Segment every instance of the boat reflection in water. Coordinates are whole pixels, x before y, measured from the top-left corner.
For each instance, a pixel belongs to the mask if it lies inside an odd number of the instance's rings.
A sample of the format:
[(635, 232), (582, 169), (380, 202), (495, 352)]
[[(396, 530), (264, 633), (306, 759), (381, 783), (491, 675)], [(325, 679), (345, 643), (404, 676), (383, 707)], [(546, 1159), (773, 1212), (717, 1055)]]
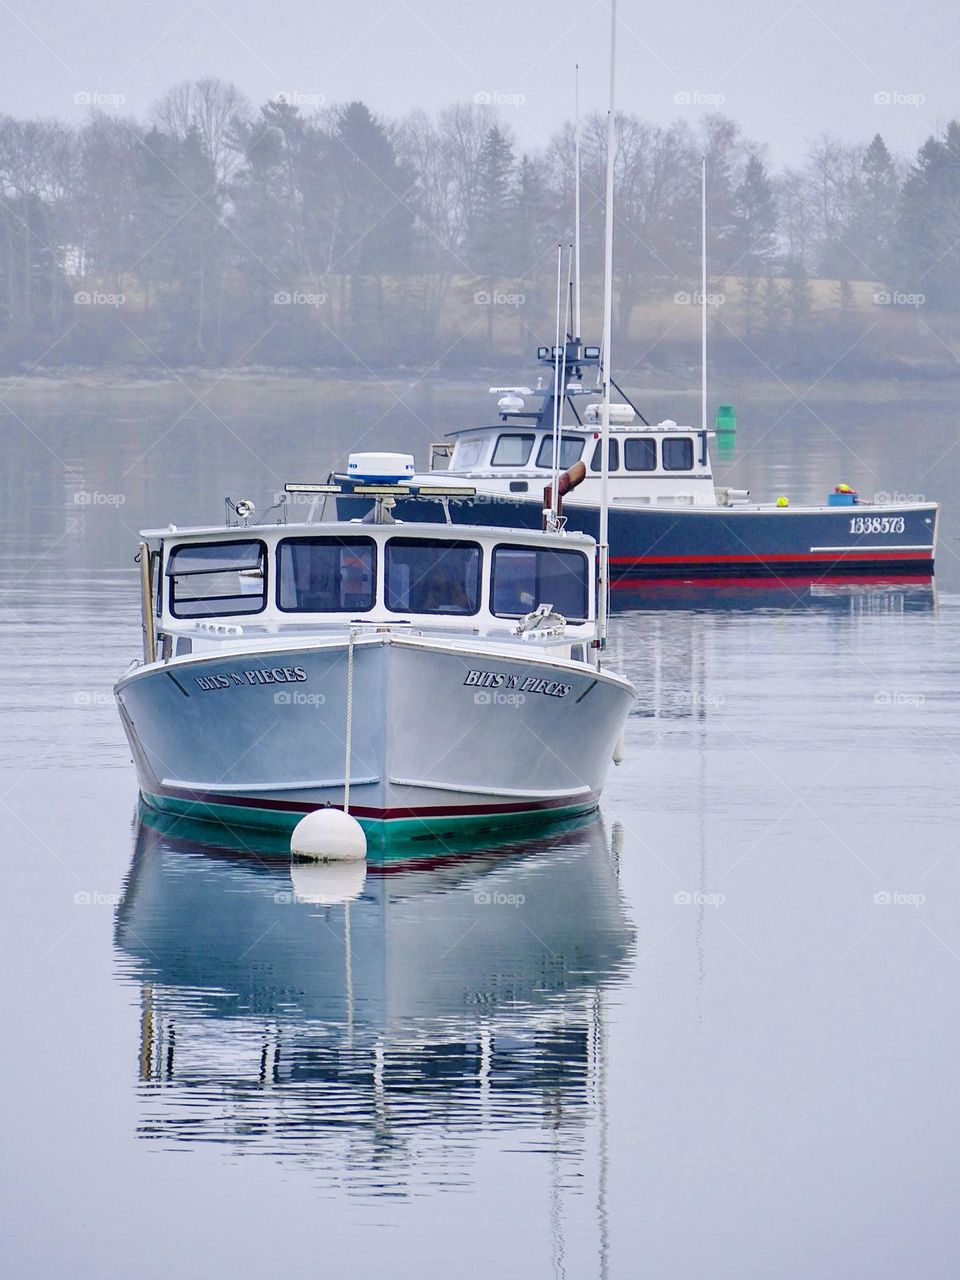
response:
[(165, 830), (141, 823), (115, 930), (123, 970), (141, 988), (141, 1136), (170, 1144), (228, 1141), (238, 1152), (256, 1150), (308, 1159), (347, 1186), (397, 1190), (417, 1176), (455, 1183), (473, 1131), (517, 1126), (562, 1133), (565, 1153), (575, 1153), (589, 1120), (603, 1069), (603, 989), (622, 973), (632, 953), (634, 932), (625, 915), (618, 886), (616, 857), (599, 816), (558, 825), (538, 839), (416, 863), (366, 869), (294, 864), (267, 856), (278, 850), (211, 848), (211, 826), (164, 818)]
[(646, 582), (640, 587), (617, 592), (618, 611), (652, 610), (737, 611), (765, 610), (880, 615), (932, 610), (936, 604), (935, 580), (930, 576), (898, 577), (887, 580), (839, 575), (815, 578), (756, 578), (740, 580), (725, 579), (712, 583), (700, 581), (667, 580)]

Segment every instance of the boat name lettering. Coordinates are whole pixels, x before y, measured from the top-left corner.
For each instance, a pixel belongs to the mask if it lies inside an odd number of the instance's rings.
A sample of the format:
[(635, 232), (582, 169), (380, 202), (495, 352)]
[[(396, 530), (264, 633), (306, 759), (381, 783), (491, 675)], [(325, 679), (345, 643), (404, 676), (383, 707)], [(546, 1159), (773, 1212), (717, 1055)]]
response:
[(518, 674), (510, 674), (501, 672), (470, 670), (462, 684), (475, 688), (515, 690), (526, 693), (541, 693), (547, 696), (566, 697), (571, 691), (573, 686), (557, 681), (544, 679), (533, 676), (522, 677)]
[(205, 691), (250, 685), (269, 685), (279, 683), (302, 682), (308, 680), (308, 674), (302, 666), (290, 667), (258, 668), (237, 672), (221, 673), (195, 678), (196, 686)]
[(902, 533), (905, 531), (905, 517), (873, 517), (856, 516), (850, 518), (850, 534)]

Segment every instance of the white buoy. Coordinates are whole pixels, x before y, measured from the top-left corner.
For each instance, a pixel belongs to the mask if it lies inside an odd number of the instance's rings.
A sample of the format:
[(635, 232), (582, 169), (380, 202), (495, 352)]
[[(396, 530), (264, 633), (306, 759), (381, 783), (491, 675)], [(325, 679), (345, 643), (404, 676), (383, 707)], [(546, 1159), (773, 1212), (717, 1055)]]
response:
[(623, 733), (621, 732), (615, 745), (612, 758), (615, 765), (619, 766), (623, 760), (625, 755), (625, 746)]
[(366, 876), (366, 863), (360, 860), (330, 863), (307, 862), (293, 860), (290, 871), (296, 902), (325, 906), (339, 905), (357, 899), (364, 890)]
[(367, 847), (366, 836), (359, 822), (349, 814), (337, 808), (322, 808), (309, 813), (302, 818), (291, 835), (291, 853), (294, 857), (318, 861), (363, 861), (366, 857)]

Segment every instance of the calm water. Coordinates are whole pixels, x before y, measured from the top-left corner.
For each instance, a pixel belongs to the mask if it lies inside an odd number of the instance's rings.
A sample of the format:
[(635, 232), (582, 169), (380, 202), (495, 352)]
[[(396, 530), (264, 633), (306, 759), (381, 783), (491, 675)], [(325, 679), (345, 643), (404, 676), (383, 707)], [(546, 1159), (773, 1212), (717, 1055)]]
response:
[(379, 416), (368, 443), (417, 446), (483, 402), (453, 385), (397, 405), (400, 387), (205, 386), (210, 410), (182, 389), (15, 391), (3, 420), (4, 494), (0, 548), (0, 826), (6, 858), (2, 932), (3, 1122), (1, 1263), (17, 1278), (302, 1275), (751, 1278), (954, 1277), (958, 1250), (960, 931), (956, 781), (960, 762), (957, 419), (952, 406), (817, 402), (815, 416), (786, 399), (753, 408), (740, 396), (741, 440), (726, 481), (812, 499), (839, 480), (948, 501), (938, 590), (820, 591), (793, 602), (757, 596), (724, 611), (692, 599), (616, 619), (612, 653), (641, 690), (622, 767), (612, 773), (600, 817), (497, 849), (478, 849), (349, 884), (320, 868), (291, 873), (286, 859), (203, 844), (199, 829), (168, 831), (137, 822), (135, 781), (109, 691), (138, 646), (135, 531), (146, 524), (219, 519), (224, 492), (261, 503), (286, 479), (315, 479)]

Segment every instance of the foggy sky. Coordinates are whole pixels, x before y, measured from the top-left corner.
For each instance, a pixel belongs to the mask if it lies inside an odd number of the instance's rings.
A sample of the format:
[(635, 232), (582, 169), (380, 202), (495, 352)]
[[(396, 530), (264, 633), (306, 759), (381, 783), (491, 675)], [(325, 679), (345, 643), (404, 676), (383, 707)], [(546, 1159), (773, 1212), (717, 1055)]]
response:
[[(0, 0), (0, 112), (20, 116), (47, 115), (80, 122), (93, 103), (143, 118), (151, 102), (175, 81), (210, 75), (233, 81), (257, 104), (281, 92), (302, 97), (304, 107), (358, 98), (387, 115), (402, 115), (415, 106), (431, 111), (480, 93), (493, 95), (522, 146), (545, 142), (560, 120), (573, 116), (573, 64), (579, 59), (584, 110), (606, 106), (608, 7), (604, 0), (559, 0), (536, 4), (511, 0), (356, 0), (338, 4), (309, 0)], [(960, 10), (942, 0), (914, 0), (906, 14), (901, 0), (736, 0), (732, 3), (649, 4), (620, 0), (619, 106), (660, 123), (683, 117), (693, 122), (706, 110), (719, 109), (740, 121), (750, 139), (769, 144), (773, 162), (795, 163), (815, 135), (828, 130), (853, 143), (881, 131), (891, 148), (912, 155), (924, 138), (960, 111)]]

